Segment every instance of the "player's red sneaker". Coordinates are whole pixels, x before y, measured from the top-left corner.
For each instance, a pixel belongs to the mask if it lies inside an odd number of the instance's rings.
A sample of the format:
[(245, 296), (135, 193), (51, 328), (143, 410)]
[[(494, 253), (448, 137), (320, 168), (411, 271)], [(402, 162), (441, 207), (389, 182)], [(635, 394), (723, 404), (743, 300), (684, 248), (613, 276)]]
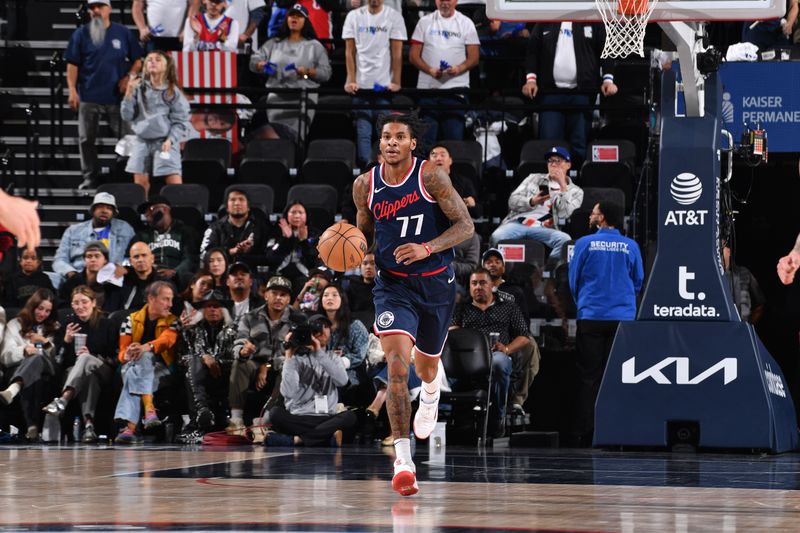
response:
[(415, 468), (413, 463), (409, 463), (402, 459), (397, 459), (394, 464), (394, 475), (392, 481), (392, 489), (404, 496), (410, 496), (417, 493), (419, 489), (416, 479)]

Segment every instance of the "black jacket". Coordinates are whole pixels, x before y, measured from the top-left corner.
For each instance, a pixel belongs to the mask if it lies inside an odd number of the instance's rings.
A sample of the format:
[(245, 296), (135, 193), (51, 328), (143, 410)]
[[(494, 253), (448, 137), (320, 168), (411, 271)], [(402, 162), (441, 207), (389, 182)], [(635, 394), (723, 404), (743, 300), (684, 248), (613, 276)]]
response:
[(40, 271), (35, 272), (29, 276), (20, 271), (10, 275), (5, 284), (4, 291), (3, 306), (7, 308), (22, 308), (33, 293), (40, 288), (44, 288), (55, 291), (49, 277), (44, 273)]
[(236, 256), (231, 259), (232, 262), (239, 260), (247, 262), (252, 267), (263, 262), (267, 239), (271, 226), (261, 218), (251, 213), (244, 225), (240, 229), (229, 222), (228, 215), (214, 222), (205, 232), (200, 247), (200, 258), (205, 258), (208, 250), (217, 247), (225, 249), (226, 253), (237, 244), (248, 239), (252, 235), (254, 244), (249, 253), (240, 257)]
[(145, 291), (147, 286), (153, 282), (162, 279), (154, 269), (146, 280), (141, 280), (129, 266), (129, 270), (123, 279), (123, 287), (118, 287), (107, 283), (104, 285), (105, 295), (105, 300), (101, 308), (106, 312), (111, 313), (115, 311), (124, 309), (131, 310), (137, 310), (142, 308), (147, 302)]
[(196, 230), (177, 219), (173, 219), (172, 225), (166, 232), (160, 233), (152, 227), (148, 227), (136, 233), (130, 244), (142, 241), (148, 245), (154, 254), (156, 269), (167, 268), (191, 275), (197, 270), (198, 246), (198, 239)]
[[(614, 62), (608, 59), (599, 60), (606, 38), (604, 26), (600, 23), (591, 23), (573, 22), (573, 41), (575, 52), (577, 80), (577, 87), (568, 91), (598, 93), (601, 83), (600, 67), (604, 74), (613, 74)], [(526, 56), (526, 74), (537, 74), (537, 83), (541, 91), (550, 92), (567, 91), (556, 87), (553, 75), (553, 70), (557, 44), (560, 30), (560, 21), (549, 23), (537, 23), (532, 29), (528, 44)]]
[(76, 323), (81, 326), (79, 333), (87, 334), (87, 346), (90, 353), (102, 359), (112, 366), (116, 365), (119, 346), (119, 329), (113, 321), (104, 317), (100, 318), (96, 327), (92, 328), (87, 323), (70, 314), (57, 334), (55, 340), (56, 348), (63, 354), (64, 368), (68, 368), (74, 365), (76, 358), (74, 350), (74, 343), (64, 343), (64, 336), (67, 324)]

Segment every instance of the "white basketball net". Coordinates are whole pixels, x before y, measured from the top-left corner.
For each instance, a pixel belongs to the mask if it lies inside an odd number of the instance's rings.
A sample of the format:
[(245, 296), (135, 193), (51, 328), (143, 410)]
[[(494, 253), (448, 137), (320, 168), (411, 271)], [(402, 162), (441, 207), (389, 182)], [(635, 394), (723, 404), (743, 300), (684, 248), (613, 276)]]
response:
[[(635, 53), (644, 58), (644, 43), (645, 29), (648, 21), (658, 0), (595, 0), (596, 5), (602, 17), (606, 31), (606, 39), (601, 58), (623, 58)], [(634, 5), (640, 5), (646, 3), (645, 9), (634, 9)], [(622, 9), (623, 5), (629, 6), (629, 9)], [(622, 11), (631, 11), (626, 14)]]

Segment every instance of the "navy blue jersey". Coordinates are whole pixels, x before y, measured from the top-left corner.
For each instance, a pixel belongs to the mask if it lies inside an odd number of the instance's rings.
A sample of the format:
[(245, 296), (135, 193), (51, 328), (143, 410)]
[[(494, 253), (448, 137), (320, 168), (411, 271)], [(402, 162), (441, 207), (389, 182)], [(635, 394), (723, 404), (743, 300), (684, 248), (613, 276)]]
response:
[(382, 179), (384, 164), (374, 167), (370, 174), (370, 190), (368, 205), (374, 219), (376, 248), (375, 261), (378, 268), (403, 274), (423, 274), (445, 269), (451, 262), (454, 256), (453, 250), (449, 249), (408, 265), (401, 265), (395, 261), (394, 252), (397, 247), (406, 243), (415, 243), (419, 244), (433, 240), (451, 226), (450, 222), (441, 209), (436, 201), (425, 189), (422, 177), (422, 170), (426, 161), (412, 157), (412, 163), (408, 172), (399, 184), (389, 185)]

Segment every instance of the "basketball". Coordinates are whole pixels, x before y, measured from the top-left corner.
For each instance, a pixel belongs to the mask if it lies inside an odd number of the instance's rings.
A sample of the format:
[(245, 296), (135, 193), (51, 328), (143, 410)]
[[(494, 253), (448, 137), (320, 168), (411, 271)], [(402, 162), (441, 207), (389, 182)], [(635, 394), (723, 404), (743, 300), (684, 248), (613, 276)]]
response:
[(317, 248), (320, 257), (325, 265), (335, 271), (342, 272), (352, 269), (359, 265), (367, 251), (367, 241), (362, 232), (356, 227), (348, 223), (340, 222), (328, 228), (321, 236)]

